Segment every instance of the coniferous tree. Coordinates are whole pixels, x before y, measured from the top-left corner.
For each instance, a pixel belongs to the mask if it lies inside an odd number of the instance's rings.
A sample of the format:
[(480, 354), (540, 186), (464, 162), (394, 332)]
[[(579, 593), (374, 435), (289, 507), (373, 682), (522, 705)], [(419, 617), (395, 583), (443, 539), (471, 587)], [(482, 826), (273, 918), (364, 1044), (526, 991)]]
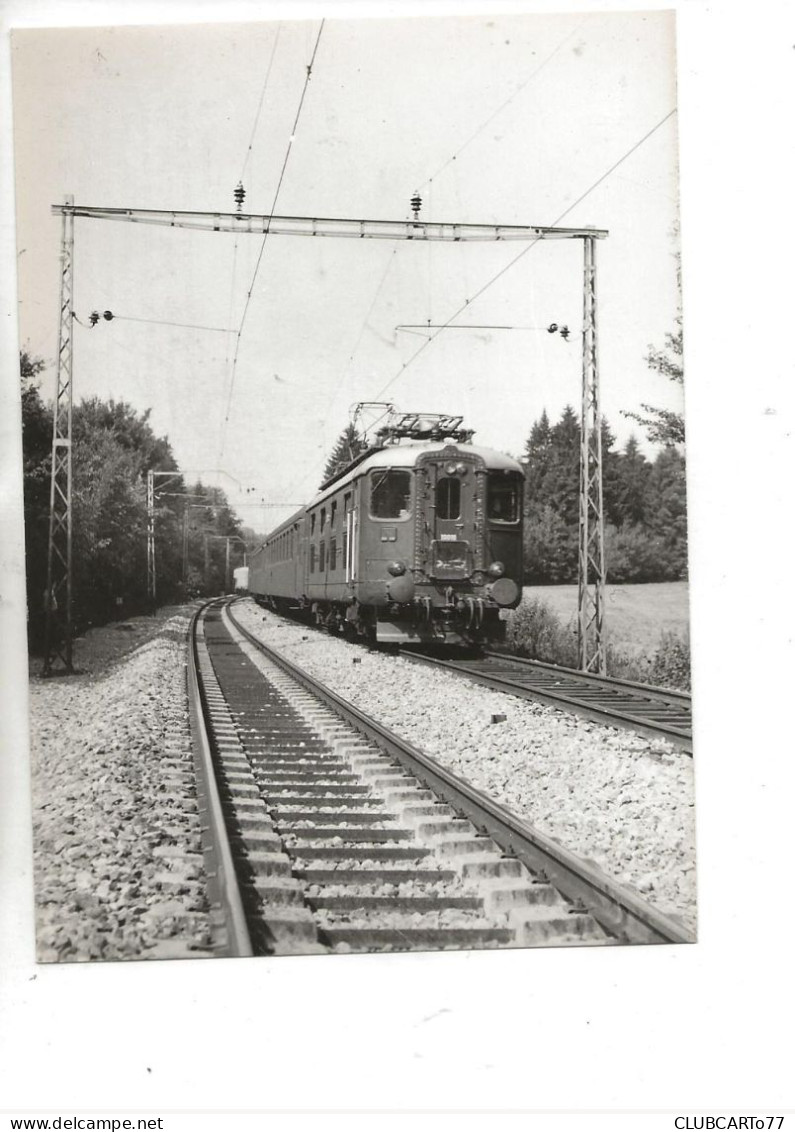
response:
[[(684, 488), (684, 459), (672, 446), (658, 454), (653, 466), (647, 461), (634, 437), (630, 438), (623, 453), (614, 450), (615, 439), (606, 419), (602, 423), (602, 452), (606, 555), (609, 581), (618, 582), (640, 582), (674, 580), (684, 576), (686, 569), (686, 514)], [(574, 583), (577, 579), (579, 531), (579, 457), (580, 425), (572, 407), (566, 407), (559, 422), (551, 427), (545, 413), (533, 425), (525, 449), (525, 579), (532, 584)]]
[(533, 425), (525, 447), (525, 490), (524, 495), (525, 511), (529, 513), (533, 510), (540, 499), (551, 458), (551, 429), (546, 409), (544, 409), (540, 418)]
[(648, 480), (651, 467), (640, 449), (637, 439), (632, 435), (627, 442), (624, 450), (616, 464), (617, 477), (614, 511), (610, 517), (615, 526), (620, 527), (630, 524), (636, 526), (643, 523), (645, 516), (645, 499)]
[(577, 525), (579, 512), (579, 470), (580, 428), (578, 419), (572, 407), (568, 405), (564, 408), (560, 421), (552, 427), (550, 462), (543, 484), (545, 502), (561, 516), (567, 526)]
[(623, 519), (619, 502), (621, 454), (614, 449), (616, 439), (606, 418), (602, 417), (601, 433), (603, 506), (605, 522), (621, 523)]
[(665, 551), (665, 569), (667, 577), (671, 579), (685, 577), (687, 572), (687, 511), (685, 465), (684, 457), (671, 445), (661, 450), (653, 463), (648, 479), (645, 502), (646, 525), (651, 534), (659, 538)]
[(365, 450), (366, 446), (364, 441), (353, 424), (349, 423), (340, 435), (331, 454), (328, 459), (323, 474), (323, 483), (343, 469)]
[(557, 424), (550, 426), (546, 411), (532, 427), (525, 451), (526, 504), (525, 509), (525, 571), (527, 581), (535, 583), (560, 583), (576, 580), (578, 546), (579, 426), (574, 410), (568, 405)]

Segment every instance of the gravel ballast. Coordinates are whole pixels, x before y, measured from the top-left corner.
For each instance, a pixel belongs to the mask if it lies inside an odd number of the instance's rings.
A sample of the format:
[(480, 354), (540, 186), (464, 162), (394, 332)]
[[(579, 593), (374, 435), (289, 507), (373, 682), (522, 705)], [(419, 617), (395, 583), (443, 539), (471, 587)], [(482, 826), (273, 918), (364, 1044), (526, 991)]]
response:
[[(344, 698), (415, 745), (575, 853), (596, 863), (608, 876), (633, 887), (663, 913), (679, 916), (692, 931), (696, 923), (696, 890), (693, 759), (666, 742), (597, 724), (543, 705), (485, 689), (451, 673), (438, 671), (288, 622), (246, 600), (233, 608), (240, 623)], [(506, 721), (492, 724), (492, 715), (507, 715)]]
[(205, 889), (185, 684), (186, 645), (189, 611), (183, 608), (93, 631), (77, 643), (75, 664), (83, 674), (48, 680), (33, 678), (30, 689), (37, 959), (41, 961), (210, 956), (210, 920)]

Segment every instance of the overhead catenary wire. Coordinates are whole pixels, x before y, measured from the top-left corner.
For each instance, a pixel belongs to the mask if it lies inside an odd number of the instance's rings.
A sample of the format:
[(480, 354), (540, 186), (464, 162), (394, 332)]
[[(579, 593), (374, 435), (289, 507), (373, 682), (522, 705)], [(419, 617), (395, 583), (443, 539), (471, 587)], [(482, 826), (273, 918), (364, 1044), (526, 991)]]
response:
[(242, 182), (252, 153), (254, 140), (256, 135), (267, 89), (281, 32), (282, 25), (279, 21), (275, 37), (256, 113), (239, 180)]
[[(234, 303), (239, 236), (235, 234), (233, 249), (230, 285), (230, 292), (228, 312), (228, 322), (232, 322)], [(223, 371), (224, 377), (222, 391), (222, 405), (226, 400), (227, 388), (230, 378), (230, 347), (229, 338), (227, 340)], [(217, 457), (217, 462), (220, 463), (223, 455), (223, 430), (220, 439)]]
[[(281, 32), (282, 25), (279, 21), (277, 28), (256, 112), (239, 179), (239, 187), (242, 191), (242, 183), (252, 154), (254, 141), (256, 136)], [(228, 316), (228, 322), (232, 322), (236, 281), (238, 246), (239, 238), (236, 233), (233, 248), (230, 287), (230, 294)], [(224, 361), (224, 378), (222, 394), (222, 404), (226, 402), (227, 388), (231, 377), (229, 368), (230, 362), (230, 351), (228, 345)], [(222, 459), (224, 439), (223, 432), (219, 441), (218, 462)]]
[(235, 334), (234, 329), (228, 328), (215, 327), (199, 324), (189, 324), (165, 320), (118, 315), (114, 313), (112, 317), (114, 321), (127, 321), (181, 328), (195, 329), (206, 331), (223, 333), (231, 335)]
[[(525, 248), (505, 265), (457, 309), (414, 353), (375, 395), (375, 399), (379, 399), (445, 329), (464, 311), (481, 296), (496, 282), (531, 251), (540, 241), (540, 236), (529, 242)], [(677, 112), (675, 106), (636, 142), (551, 223), (550, 227), (556, 227), (580, 204)]]
[(394, 247), (390, 252), (385, 269), (381, 276), (373, 298), (363, 320), (358, 336), (340, 376), (335, 385), (333, 393), (324, 410), (321, 420), (325, 420), (328, 413), (342, 389), (362, 340), (369, 324), (370, 318), (380, 296), (398, 250)]
[(248, 289), (245, 303), (237, 333), (227, 405), (222, 428), (221, 455), (224, 451), (226, 431), (232, 403), (240, 344), (256, 281), (262, 261), (269, 234), (270, 220), (275, 211), (301, 114), (325, 23), (325, 19), (321, 21), (310, 62), (306, 68), (306, 74), (296, 114), (288, 141), (284, 159), (271, 206), (269, 215), (250, 285)]
[(531, 73), (508, 98), (501, 103), (481, 124), (459, 148), (429, 177), (420, 185), (419, 189), (430, 187), (431, 183), (454, 162), (458, 159), (464, 151), (491, 123), (538, 75), (579, 31), (591, 17), (588, 17), (578, 23), (574, 30), (565, 36), (549, 55)]

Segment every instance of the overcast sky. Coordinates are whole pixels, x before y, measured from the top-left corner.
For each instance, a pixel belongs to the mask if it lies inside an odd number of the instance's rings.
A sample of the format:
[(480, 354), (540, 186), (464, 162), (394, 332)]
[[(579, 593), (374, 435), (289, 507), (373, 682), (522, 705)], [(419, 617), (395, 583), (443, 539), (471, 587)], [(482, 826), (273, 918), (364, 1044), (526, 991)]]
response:
[[(611, 233), (597, 248), (602, 406), (622, 446), (634, 427), (619, 414), (644, 402), (680, 408), (680, 390), (644, 364), (649, 343), (662, 344), (676, 317), (677, 116), (675, 81), (675, 30), (673, 13), (641, 12), (385, 20), (327, 20), (320, 35), (320, 20), (188, 27), (30, 30), (14, 33), (13, 60), (21, 343), (50, 362), (55, 355), (60, 221), (49, 209), (69, 192), (83, 205), (234, 211), (233, 189), (242, 177), (250, 212), (270, 212), (284, 166), (275, 212), (287, 215), (407, 219), (414, 191), (423, 195), (422, 220), (550, 225), (651, 130), (651, 136), (564, 218), (565, 226), (594, 225)], [(523, 249), (519, 244), (454, 245), (269, 237), (255, 278), (262, 236), (187, 232), (81, 218), (76, 222), (75, 311), (84, 323), (94, 307), (121, 316), (91, 329), (75, 326), (75, 396), (124, 399), (140, 410), (151, 407), (154, 431), (168, 435), (181, 467), (225, 470), (220, 480), (246, 523), (267, 529), (287, 512), (244, 507), (254, 499), (300, 504), (317, 488), (326, 457), (357, 401), (390, 399), (401, 409), (462, 413), (480, 443), (517, 454), (542, 408), (556, 418), (565, 404), (580, 405), (583, 246), (578, 242), (539, 242), (456, 319), (456, 325), (510, 325), (512, 330), (445, 330), (412, 362), (422, 338), (397, 326), (444, 322)], [(317, 55), (292, 144), (288, 145), (315, 45)], [(252, 293), (233, 370), (235, 338), (250, 288)], [(573, 328), (569, 342), (544, 330), (552, 322)], [(140, 319), (213, 327), (199, 331)]]

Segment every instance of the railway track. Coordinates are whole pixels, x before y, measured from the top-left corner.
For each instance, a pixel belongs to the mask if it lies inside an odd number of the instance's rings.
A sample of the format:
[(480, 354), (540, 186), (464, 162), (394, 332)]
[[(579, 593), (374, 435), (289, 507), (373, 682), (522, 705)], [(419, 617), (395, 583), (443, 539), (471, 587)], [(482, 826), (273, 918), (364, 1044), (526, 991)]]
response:
[(219, 925), (230, 915), (233, 926), (220, 928), (226, 954), (263, 954), (583, 944), (693, 942), (679, 924), (520, 820), (270, 650), (235, 622), (231, 610), (213, 603), (196, 620), (193, 647), (197, 675), (196, 688), (217, 784), (201, 791), (223, 823), (208, 825), (207, 840), (217, 887), (214, 897)]
[(665, 738), (692, 755), (692, 731), (691, 698), (689, 694), (577, 671), (499, 652), (487, 651), (477, 659), (440, 658), (404, 647), (400, 654), (410, 660), (454, 671), (495, 690), (559, 707), (600, 723), (630, 729), (653, 738)]

